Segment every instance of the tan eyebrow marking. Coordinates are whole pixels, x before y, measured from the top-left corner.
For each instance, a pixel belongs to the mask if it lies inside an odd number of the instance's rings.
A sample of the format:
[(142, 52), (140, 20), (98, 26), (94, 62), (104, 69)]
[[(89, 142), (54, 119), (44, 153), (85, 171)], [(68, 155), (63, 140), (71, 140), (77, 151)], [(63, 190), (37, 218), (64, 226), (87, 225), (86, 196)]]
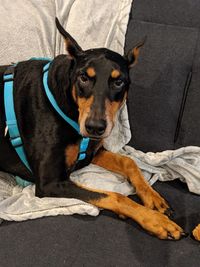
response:
[(88, 76), (92, 78), (93, 77), (96, 75), (95, 69), (92, 67), (88, 67), (90, 68), (87, 68), (86, 72)]
[(116, 77), (117, 79), (120, 75), (121, 74), (119, 70), (115, 69), (111, 72), (111, 77), (115, 79)]

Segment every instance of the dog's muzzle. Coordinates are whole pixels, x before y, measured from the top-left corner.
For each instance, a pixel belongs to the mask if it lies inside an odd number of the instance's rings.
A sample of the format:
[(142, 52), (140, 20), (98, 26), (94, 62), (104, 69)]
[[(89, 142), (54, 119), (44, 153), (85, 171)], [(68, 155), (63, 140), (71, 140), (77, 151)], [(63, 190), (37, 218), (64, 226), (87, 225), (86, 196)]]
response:
[(97, 138), (102, 136), (104, 133), (106, 129), (107, 125), (107, 124), (106, 120), (102, 119), (99, 120), (88, 118), (85, 123), (85, 128), (88, 134), (93, 137), (97, 137)]

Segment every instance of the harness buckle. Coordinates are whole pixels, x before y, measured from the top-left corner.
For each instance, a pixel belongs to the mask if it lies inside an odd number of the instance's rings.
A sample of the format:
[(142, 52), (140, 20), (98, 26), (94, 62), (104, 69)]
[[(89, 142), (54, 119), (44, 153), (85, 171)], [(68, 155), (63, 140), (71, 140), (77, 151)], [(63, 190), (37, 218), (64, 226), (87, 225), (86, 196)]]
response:
[(11, 65), (5, 70), (4, 75), (13, 74), (14, 76), (15, 67), (17, 66), (13, 65)]
[(88, 148), (88, 146), (90, 139), (85, 137), (83, 137), (80, 143), (79, 150), (78, 161), (81, 160), (85, 159), (86, 157), (86, 152)]
[(11, 138), (10, 139), (10, 140), (14, 148), (15, 147), (16, 148), (22, 146), (22, 142), (21, 137), (17, 136), (19, 137)]
[(4, 74), (3, 78), (4, 82), (8, 82), (13, 81), (14, 77), (13, 74), (5, 74), (7, 75)]
[(4, 73), (3, 80), (7, 82), (9, 81), (13, 81), (14, 77), (15, 67), (15, 65), (12, 65), (8, 67)]
[(79, 153), (78, 160), (78, 161), (83, 160), (86, 158), (86, 153), (81, 153), (83, 152)]

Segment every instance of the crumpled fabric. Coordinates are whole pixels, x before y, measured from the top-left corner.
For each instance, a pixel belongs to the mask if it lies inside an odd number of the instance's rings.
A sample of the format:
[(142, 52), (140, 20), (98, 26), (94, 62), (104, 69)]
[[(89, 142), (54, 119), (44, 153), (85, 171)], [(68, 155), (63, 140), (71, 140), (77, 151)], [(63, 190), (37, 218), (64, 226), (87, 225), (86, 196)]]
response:
[[(86, 214), (96, 216), (99, 214), (99, 209), (96, 207), (79, 200), (62, 198), (38, 198), (34, 196), (35, 186), (31, 185), (23, 189), (23, 188), (16, 185), (14, 177), (11, 175), (0, 172), (0, 219), (20, 221), (37, 218), (44, 216), (54, 216), (60, 214), (67, 215), (76, 213), (81, 214)], [(146, 153), (136, 150), (130, 146), (126, 146), (118, 152), (133, 159), (142, 171), (145, 178), (151, 185), (158, 180), (163, 181), (168, 181), (178, 179), (186, 183), (190, 191), (197, 194), (200, 194), (200, 147), (190, 146), (181, 148), (176, 150), (172, 150), (156, 153), (150, 152)], [(130, 195), (134, 193), (134, 189), (126, 179), (120, 175), (106, 170), (100, 167), (90, 164), (90, 165), (71, 174), (71, 180), (91, 188), (117, 192), (126, 195)]]

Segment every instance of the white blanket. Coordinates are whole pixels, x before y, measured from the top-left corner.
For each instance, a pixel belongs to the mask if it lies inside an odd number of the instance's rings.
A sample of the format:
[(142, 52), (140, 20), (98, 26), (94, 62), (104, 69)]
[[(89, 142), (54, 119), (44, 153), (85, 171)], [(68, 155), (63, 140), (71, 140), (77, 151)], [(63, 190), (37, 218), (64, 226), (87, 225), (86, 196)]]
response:
[[(131, 6), (131, 0), (108, 0), (103, 3), (98, 0), (70, 0), (66, 1), (58, 0), (54, 1), (44, 0), (34, 0), (30, 1), (22, 0), (16, 0), (11, 6), (8, 1), (0, 0), (0, 11), (1, 19), (0, 23), (1, 33), (0, 40), (1, 44), (0, 53), (0, 64), (7, 64), (13, 61), (17, 61), (35, 56), (53, 56), (61, 53), (65, 53), (64, 44), (59, 34), (55, 31), (54, 22), (55, 15), (57, 15), (68, 30), (84, 49), (95, 47), (106, 47), (123, 54), (123, 50), (126, 30)], [(137, 151), (130, 147), (125, 146), (131, 137), (126, 106), (124, 106), (118, 115), (118, 119), (112, 134), (105, 143), (105, 147), (109, 150), (116, 151), (129, 156), (135, 160), (144, 172), (146, 178), (151, 185), (157, 180), (169, 180), (180, 178), (188, 184), (189, 189), (193, 192), (200, 194), (200, 173), (199, 168), (200, 164), (200, 148), (196, 147), (183, 148), (176, 151), (168, 151), (160, 153), (144, 153)], [(55, 198), (46, 198), (40, 199), (34, 196), (35, 187), (34, 185), (23, 188), (16, 185), (14, 177), (6, 173), (0, 172), (0, 219), (20, 221), (30, 219), (38, 218), (44, 216), (53, 216), (61, 214), (88, 214), (94, 216), (98, 215), (99, 211), (96, 207), (75, 199)], [(71, 179), (89, 187), (118, 192), (127, 195), (135, 193), (131, 185), (121, 176), (110, 172), (91, 164), (87, 167), (75, 172), (71, 175)]]

